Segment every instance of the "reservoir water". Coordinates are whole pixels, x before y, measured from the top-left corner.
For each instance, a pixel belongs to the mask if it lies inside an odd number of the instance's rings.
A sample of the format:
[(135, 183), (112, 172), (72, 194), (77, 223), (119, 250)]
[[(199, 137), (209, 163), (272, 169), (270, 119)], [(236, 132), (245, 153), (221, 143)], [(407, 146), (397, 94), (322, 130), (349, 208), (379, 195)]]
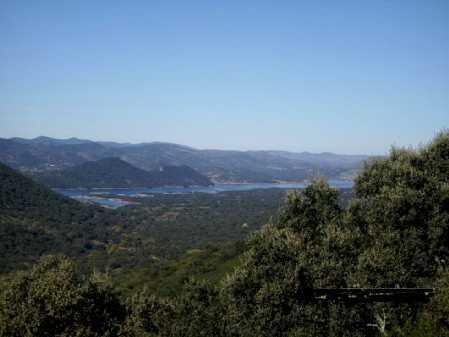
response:
[[(306, 182), (302, 183), (249, 183), (217, 184), (210, 186), (196, 186), (184, 187), (172, 186), (153, 188), (98, 188), (54, 189), (63, 195), (83, 201), (91, 201), (106, 206), (116, 208), (130, 203), (117, 197), (143, 197), (157, 193), (172, 194), (205, 193), (217, 193), (229, 191), (245, 191), (257, 189), (266, 189), (270, 188), (287, 189), (300, 189), (304, 188), (309, 184)], [(353, 182), (348, 180), (327, 180), (330, 186), (336, 188), (353, 188)], [(115, 198), (106, 198), (109, 195)]]

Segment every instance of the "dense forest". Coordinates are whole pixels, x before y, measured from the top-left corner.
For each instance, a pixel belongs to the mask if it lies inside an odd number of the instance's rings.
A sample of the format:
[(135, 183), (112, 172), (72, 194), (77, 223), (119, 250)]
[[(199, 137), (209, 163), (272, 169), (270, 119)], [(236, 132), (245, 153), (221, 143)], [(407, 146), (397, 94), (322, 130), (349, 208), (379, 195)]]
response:
[(120, 241), (120, 233), (112, 228), (117, 218), (113, 212), (98, 206), (82, 204), (76, 201), (58, 194), (0, 163), (0, 273), (9, 270), (26, 268), (42, 254), (54, 252), (60, 252), (75, 257), (87, 256), (91, 250), (102, 249), (109, 243)]
[[(283, 208), (259, 230), (252, 233), (244, 243), (186, 252), (177, 262), (147, 272), (154, 274), (147, 287), (116, 284), (109, 274), (96, 271), (88, 274), (81, 273), (75, 261), (61, 255), (45, 256), (30, 270), (7, 275), (0, 294), (0, 336), (224, 336), (228, 337), (371, 336), (449, 336), (449, 132), (444, 131), (430, 143), (418, 149), (392, 149), (389, 157), (368, 162), (355, 181), (354, 195), (348, 203), (342, 203), (337, 190), (330, 188), (325, 181), (316, 181), (304, 190), (290, 193)], [(397, 302), (357, 303), (316, 297), (317, 290), (341, 288), (420, 288), (435, 288), (430, 302)], [(145, 267), (123, 277), (122, 282), (145, 273)], [(161, 286), (165, 279), (174, 284), (170, 290)], [(5, 198), (3, 204), (8, 205), (9, 196)], [(13, 186), (8, 193), (15, 193)]]

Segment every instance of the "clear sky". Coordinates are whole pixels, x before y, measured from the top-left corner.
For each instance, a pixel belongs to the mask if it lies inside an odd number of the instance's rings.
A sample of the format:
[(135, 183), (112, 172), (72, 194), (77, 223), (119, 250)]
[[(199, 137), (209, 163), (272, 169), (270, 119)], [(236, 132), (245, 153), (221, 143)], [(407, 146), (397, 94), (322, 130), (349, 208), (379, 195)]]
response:
[(211, 1), (131, 1), (45, 1), (1, 0), (0, 8), (0, 137), (32, 137), (43, 135), (62, 138), (71, 137), (132, 142), (167, 141), (203, 148), (240, 149), (278, 149), (299, 151), (379, 154), (387, 152), (391, 144), (408, 146), (428, 141), (436, 131), (449, 126), (449, 0), (305, 1), (245, 1), (239, 0)]

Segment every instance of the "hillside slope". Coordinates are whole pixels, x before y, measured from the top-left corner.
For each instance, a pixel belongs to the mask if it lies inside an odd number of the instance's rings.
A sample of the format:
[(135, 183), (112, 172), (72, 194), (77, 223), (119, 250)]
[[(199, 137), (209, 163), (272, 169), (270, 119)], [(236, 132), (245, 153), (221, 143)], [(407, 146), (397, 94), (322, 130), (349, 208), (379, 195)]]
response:
[(66, 197), (60, 195), (24, 176), (5, 165), (0, 163), (0, 272), (25, 267), (42, 255), (54, 252), (60, 252), (73, 256), (82, 256), (94, 249), (102, 249), (107, 243), (117, 239), (117, 235), (111, 230), (111, 226), (114, 222), (114, 216), (112, 212), (100, 207), (85, 205)]
[(156, 187), (168, 185), (178, 185), (182, 186), (197, 185), (207, 186), (212, 184), (209, 179), (187, 166), (173, 166), (161, 167), (157, 170), (149, 172), (135, 167), (128, 163), (118, 158), (106, 158), (96, 161), (91, 161), (60, 171), (53, 170), (38, 174), (35, 174), (35, 178), (39, 181), (52, 187), (66, 188), (85, 187), (83, 188), (100, 187), (114, 188), (137, 187)]

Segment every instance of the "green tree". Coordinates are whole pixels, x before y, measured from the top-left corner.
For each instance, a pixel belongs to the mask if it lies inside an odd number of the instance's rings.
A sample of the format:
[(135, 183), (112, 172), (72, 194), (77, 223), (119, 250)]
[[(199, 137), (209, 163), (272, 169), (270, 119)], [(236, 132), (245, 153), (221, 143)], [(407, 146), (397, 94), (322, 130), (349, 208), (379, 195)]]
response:
[(110, 284), (106, 278), (98, 274), (93, 275), (84, 282), (77, 272), (74, 262), (64, 256), (45, 256), (29, 273), (20, 273), (3, 288), (0, 298), (0, 336), (28, 337), (61, 336), (113, 336), (118, 334), (120, 323), (125, 319), (125, 310), (113, 292)]

